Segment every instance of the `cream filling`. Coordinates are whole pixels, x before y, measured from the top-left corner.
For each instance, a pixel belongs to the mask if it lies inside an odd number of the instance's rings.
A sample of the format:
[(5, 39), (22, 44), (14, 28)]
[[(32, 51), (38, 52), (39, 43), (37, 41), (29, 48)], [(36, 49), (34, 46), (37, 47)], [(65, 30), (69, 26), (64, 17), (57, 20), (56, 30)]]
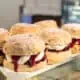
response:
[[(18, 60), (18, 64), (23, 64), (27, 62), (30, 58), (30, 56), (23, 56)], [(43, 51), (39, 54), (38, 55), (35, 60), (36, 61), (37, 61), (41, 60), (44, 56), (44, 51)], [(12, 61), (12, 60), (10, 56), (6, 55), (7, 60), (10, 62)]]
[(60, 45), (52, 46), (48, 45), (47, 48), (49, 49), (60, 50), (64, 49), (66, 46), (67, 45)]
[(44, 51), (43, 51), (36, 57), (35, 61), (37, 61), (41, 60), (44, 56)]
[(27, 62), (30, 58), (30, 56), (24, 56), (19, 59), (18, 64), (23, 64)]
[(6, 59), (10, 62), (12, 61), (11, 57), (8, 55), (6, 55)]

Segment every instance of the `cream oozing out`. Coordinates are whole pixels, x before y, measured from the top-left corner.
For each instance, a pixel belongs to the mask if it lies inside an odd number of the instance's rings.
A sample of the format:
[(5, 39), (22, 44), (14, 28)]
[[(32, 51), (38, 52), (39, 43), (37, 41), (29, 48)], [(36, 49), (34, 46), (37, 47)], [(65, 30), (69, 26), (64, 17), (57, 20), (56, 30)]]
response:
[(60, 50), (64, 49), (66, 46), (67, 45), (60, 45), (52, 46), (48, 45), (47, 48), (49, 49)]
[(12, 61), (11, 57), (8, 55), (6, 55), (6, 59), (10, 62)]
[(30, 58), (30, 56), (23, 56), (18, 60), (18, 64), (23, 64), (27, 62)]
[[(21, 56), (19, 60), (18, 59), (18, 64), (23, 64), (27, 62), (30, 58), (30, 56)], [(44, 56), (44, 51), (41, 51), (39, 55), (38, 53), (38, 55), (35, 59), (35, 61), (37, 61), (41, 60)], [(12, 61), (11, 57), (7, 55), (6, 56), (7, 59), (10, 63)]]
[(41, 60), (44, 56), (44, 51), (43, 51), (39, 54), (38, 55), (35, 60), (36, 61), (37, 61)]

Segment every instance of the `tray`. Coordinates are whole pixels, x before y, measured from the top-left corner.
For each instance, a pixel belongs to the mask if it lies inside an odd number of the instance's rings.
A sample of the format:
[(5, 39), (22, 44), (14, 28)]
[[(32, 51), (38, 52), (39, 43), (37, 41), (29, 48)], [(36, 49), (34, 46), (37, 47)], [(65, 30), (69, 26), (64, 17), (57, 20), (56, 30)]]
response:
[(39, 75), (52, 69), (54, 69), (59, 66), (63, 65), (71, 61), (76, 58), (76, 57), (80, 55), (80, 54), (73, 54), (73, 55), (64, 61), (60, 63), (52, 65), (48, 65), (44, 68), (37, 71), (31, 72), (14, 72), (6, 68), (0, 67), (0, 71), (9, 79), (7, 80), (14, 80), (15, 77), (15, 80), (23, 80), (31, 78)]

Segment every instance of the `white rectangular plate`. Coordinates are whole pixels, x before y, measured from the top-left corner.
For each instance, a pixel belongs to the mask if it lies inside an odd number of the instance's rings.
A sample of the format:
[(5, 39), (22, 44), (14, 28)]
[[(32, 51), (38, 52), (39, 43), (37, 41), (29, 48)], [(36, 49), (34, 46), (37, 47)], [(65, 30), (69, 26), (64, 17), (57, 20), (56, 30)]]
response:
[(33, 72), (14, 72), (6, 68), (0, 67), (0, 71), (8, 78), (10, 78), (7, 80), (14, 80), (15, 77), (15, 80), (24, 80), (38, 75), (43, 73), (44, 72), (48, 71), (57, 67), (66, 63), (70, 62), (71, 61), (76, 57), (80, 55), (80, 54), (73, 54), (72, 57), (70, 57), (64, 61), (60, 63), (52, 65), (48, 65), (44, 68)]

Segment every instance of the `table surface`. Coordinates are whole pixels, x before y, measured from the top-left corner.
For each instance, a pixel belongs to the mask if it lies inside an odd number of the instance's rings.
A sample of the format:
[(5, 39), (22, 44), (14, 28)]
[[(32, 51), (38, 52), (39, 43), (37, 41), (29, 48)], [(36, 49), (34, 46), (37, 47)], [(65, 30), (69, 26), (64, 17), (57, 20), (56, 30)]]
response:
[(80, 72), (78, 71), (73, 71), (71, 75), (71, 80), (80, 80)]

